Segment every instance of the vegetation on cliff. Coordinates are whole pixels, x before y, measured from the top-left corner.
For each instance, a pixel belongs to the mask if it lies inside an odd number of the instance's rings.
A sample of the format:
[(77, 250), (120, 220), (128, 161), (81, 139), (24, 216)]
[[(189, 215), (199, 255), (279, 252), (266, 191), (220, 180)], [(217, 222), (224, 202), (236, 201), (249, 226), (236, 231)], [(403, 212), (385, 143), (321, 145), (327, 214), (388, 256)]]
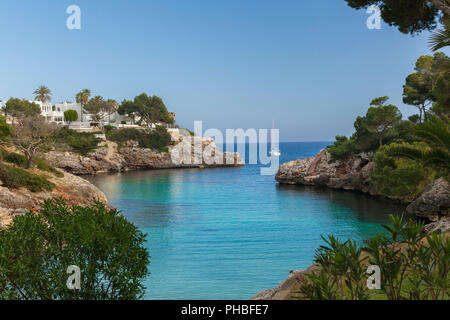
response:
[(370, 175), (371, 182), (378, 192), (383, 195), (409, 201), (418, 196), (433, 179), (441, 177), (448, 179), (450, 164), (450, 136), (448, 116), (450, 112), (450, 58), (442, 53), (435, 53), (434, 56), (422, 56), (417, 61), (414, 72), (407, 77), (403, 89), (403, 102), (418, 108), (419, 114), (413, 116), (406, 120), (402, 120), (402, 116), (396, 106), (386, 104), (388, 97), (381, 97), (373, 100), (365, 116), (358, 117), (354, 123), (355, 133), (349, 138), (342, 136), (336, 136), (336, 140), (333, 145), (328, 148), (332, 161), (344, 161), (348, 158), (362, 152), (371, 152), (376, 154), (373, 160), (377, 166)]
[(48, 172), (60, 178), (63, 174), (49, 165), (46, 161), (35, 156), (37, 152), (42, 150), (48, 147), (49, 139), (50, 135), (47, 132), (43, 133), (47, 126), (39, 127), (40, 121), (34, 122), (32, 117), (26, 117), (15, 114), (20, 117), (17, 119), (18, 123), (16, 128), (12, 128), (0, 117), (0, 142), (14, 146), (24, 154), (9, 152), (0, 146), (0, 182), (2, 186), (11, 189), (18, 189), (23, 187), (33, 192), (52, 191), (55, 185), (44, 176), (25, 170), (34, 166), (39, 170)]
[[(148, 274), (149, 253), (144, 244), (146, 235), (141, 232), (114, 209), (107, 209), (104, 204), (98, 203), (90, 207), (68, 206), (61, 200), (46, 201), (38, 215), (31, 213), (15, 217), (12, 226), (0, 232), (0, 299), (29, 300), (99, 300), (138, 299), (143, 297), (145, 290), (143, 281)], [(69, 290), (66, 285), (69, 275), (66, 268), (73, 265), (79, 266), (81, 274), (80, 290)]]
[(86, 155), (92, 151), (96, 149), (101, 140), (101, 139), (95, 137), (95, 133), (79, 132), (70, 129), (66, 127), (62, 127), (58, 132), (55, 137), (56, 142), (61, 144), (65, 144), (69, 146), (73, 152), (82, 155)]
[(140, 148), (147, 148), (159, 150), (171, 144), (171, 137), (166, 128), (161, 126), (159, 126), (152, 130), (141, 130), (130, 128), (124, 128), (124, 129), (108, 131), (107, 136), (108, 140), (116, 142), (120, 144), (125, 143), (129, 141), (134, 141), (138, 142)]

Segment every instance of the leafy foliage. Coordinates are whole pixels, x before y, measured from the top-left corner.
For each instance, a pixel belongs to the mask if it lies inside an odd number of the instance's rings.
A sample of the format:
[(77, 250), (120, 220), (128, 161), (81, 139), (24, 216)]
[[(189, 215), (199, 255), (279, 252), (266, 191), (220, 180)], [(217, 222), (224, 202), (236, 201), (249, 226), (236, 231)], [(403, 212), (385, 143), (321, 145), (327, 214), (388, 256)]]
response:
[(443, 53), (435, 53), (434, 56), (421, 56), (416, 63), (415, 72), (411, 74), (406, 78), (406, 82), (403, 88), (403, 101), (405, 104), (412, 105), (418, 108), (420, 113), (420, 123), (426, 118), (428, 112), (427, 108), (434, 102), (445, 99), (449, 99), (449, 95), (448, 90), (445, 95), (445, 89), (441, 87), (446, 85), (443, 80), (448, 79), (448, 73), (450, 69), (450, 58)]
[(84, 108), (88, 102), (91, 95), (91, 91), (89, 89), (85, 89), (80, 92), (76, 94), (76, 102), (80, 104), (81, 106), (81, 108), (80, 121), (83, 122), (83, 118)]
[[(27, 158), (23, 155), (13, 152), (9, 152), (2, 148), (0, 148), (0, 160), (6, 162), (11, 163), (23, 168), (26, 168), (27, 164)], [(40, 170), (48, 172), (53, 174), (57, 177), (64, 177), (63, 173), (49, 165), (47, 161), (43, 159), (37, 157), (33, 159), (33, 164)]]
[(433, 30), (436, 26), (436, 20), (439, 15), (439, 9), (433, 6), (426, 0), (346, 0), (347, 4), (354, 9), (360, 9), (367, 8), (372, 5), (376, 5), (380, 7), (382, 19), (391, 26), (395, 26), (403, 33), (415, 34), (427, 30)]
[(74, 122), (78, 120), (78, 112), (75, 110), (66, 110), (64, 113), (64, 117), (65, 121), (71, 123), (69, 122)]
[(432, 51), (437, 51), (448, 46), (450, 46), (450, 18), (446, 17), (443, 22), (444, 28), (432, 33), (429, 42)]
[(336, 136), (336, 142), (328, 149), (331, 155), (331, 161), (341, 160), (346, 158), (353, 154), (361, 152), (373, 151), (382, 145), (400, 138), (400, 134), (408, 134), (407, 129), (408, 124), (401, 122), (401, 114), (396, 106), (385, 104), (389, 97), (380, 97), (372, 100), (371, 105), (364, 117), (358, 116), (354, 123), (355, 133), (349, 138), (342, 136)]
[(338, 136), (340, 135), (336, 136), (336, 140), (333, 145), (328, 148), (331, 158), (332, 161), (343, 160), (355, 153), (355, 142), (353, 137), (352, 136), (349, 140), (346, 136)]
[(70, 146), (74, 152), (82, 155), (86, 155), (97, 148), (98, 144), (101, 140), (95, 137), (93, 133), (77, 132), (65, 127), (60, 129), (56, 136), (56, 140), (59, 142), (64, 143)]
[(107, 136), (110, 141), (114, 141), (120, 143), (131, 141), (135, 141), (139, 143), (139, 147), (144, 148), (156, 149), (160, 149), (170, 145), (171, 141), (171, 137), (166, 128), (164, 127), (158, 127), (153, 130), (141, 130), (132, 128), (128, 128), (107, 132)]
[[(44, 202), (40, 214), (29, 213), (15, 218), (12, 225), (0, 233), (0, 299), (35, 300), (114, 300), (122, 299), (129, 300), (142, 298), (145, 289), (142, 282), (148, 274), (149, 253), (144, 246), (146, 236), (114, 209), (107, 209), (104, 204), (98, 203), (91, 207), (67, 206), (61, 199)], [(81, 290), (67, 290), (66, 283), (69, 275), (65, 272), (70, 265), (77, 265), (81, 271)]]
[(13, 126), (13, 130), (11, 136), (7, 142), (19, 150), (26, 156), (27, 162), (26, 168), (30, 168), (37, 153), (48, 151), (53, 146), (54, 140), (54, 134), (57, 132), (58, 128), (57, 124), (47, 122), (44, 117), (38, 116), (19, 116), (16, 120)]
[(144, 93), (140, 95), (135, 97), (133, 101), (124, 100), (118, 109), (118, 113), (122, 115), (126, 115), (136, 121), (136, 123), (150, 127), (156, 123), (164, 123), (173, 124), (174, 120), (167, 110), (166, 106), (161, 98), (157, 96), (149, 96)]
[(423, 223), (417, 223), (413, 221), (406, 221), (402, 216), (391, 216), (391, 226), (383, 226), (388, 234), (383, 233), (364, 241), (365, 247), (360, 247), (352, 240), (342, 241), (333, 236), (323, 239), (327, 244), (316, 250), (315, 261), (319, 267), (319, 271), (307, 276), (307, 281), (301, 286), (300, 293), (302, 298), (318, 300), (331, 299), (339, 299), (364, 300), (374, 298), (377, 292), (373, 290), (369, 290), (366, 285), (368, 277), (366, 270), (368, 265), (377, 265), (381, 270), (381, 292), (384, 298), (392, 300), (408, 299), (421, 300), (444, 300), (449, 298), (450, 282), (450, 238), (436, 233), (423, 237), (422, 233)]
[(51, 91), (47, 86), (41, 85), (33, 92), (35, 95), (35, 100), (40, 101), (44, 103), (51, 100), (51, 95), (52, 95)]
[(0, 116), (0, 139), (4, 138), (3, 139), (8, 137), (11, 133), (11, 127), (6, 123), (6, 119), (1, 115)]
[(43, 176), (38, 175), (30, 173), (22, 169), (14, 167), (0, 163), (0, 180), (3, 184), (4, 187), (12, 189), (18, 189), (24, 187), (33, 192), (52, 191), (54, 187), (54, 184), (50, 182)]
[(393, 146), (388, 150), (388, 154), (393, 157), (401, 157), (413, 160), (418, 161), (425, 166), (429, 166), (435, 168), (443, 176), (448, 179), (450, 175), (450, 120), (444, 117), (444, 120), (434, 117), (425, 122), (416, 126), (414, 132), (418, 139), (426, 143), (430, 147), (426, 149), (416, 149), (409, 146)]
[(399, 144), (395, 143), (383, 147), (378, 150), (374, 159), (376, 166), (375, 170), (370, 175), (371, 181), (379, 193), (386, 196), (398, 197), (407, 201), (412, 201), (415, 197), (421, 193), (427, 184), (432, 182), (435, 175), (433, 170), (423, 166), (421, 162), (409, 159), (397, 158), (390, 157), (391, 150), (395, 150), (401, 148), (408, 148), (423, 152), (428, 149), (424, 143), (413, 143), (415, 144), (403, 143)]
[(28, 116), (37, 116), (41, 114), (41, 110), (39, 106), (39, 105), (36, 104), (28, 101), (29, 100), (15, 98), (11, 98), (6, 102), (5, 107), (5, 112), (8, 114), (15, 116), (21, 115)]

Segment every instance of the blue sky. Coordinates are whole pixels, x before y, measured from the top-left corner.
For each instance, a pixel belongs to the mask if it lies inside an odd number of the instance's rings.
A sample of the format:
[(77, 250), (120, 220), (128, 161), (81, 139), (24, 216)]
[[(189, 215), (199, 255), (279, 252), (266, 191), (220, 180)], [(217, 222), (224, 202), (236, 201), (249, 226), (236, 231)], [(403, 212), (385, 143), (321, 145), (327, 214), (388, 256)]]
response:
[[(368, 30), (365, 24), (369, 14), (348, 8), (344, 0), (310, 1), (214, 0), (107, 0), (39, 0), (13, 0), (0, 2), (0, 99), (15, 97), (31, 98), (35, 88), (44, 83), (54, 92), (54, 103), (66, 100), (74, 101), (74, 95), (83, 88), (90, 88), (93, 94), (122, 101), (144, 92), (161, 96), (170, 111), (176, 112), (178, 125), (191, 128), (194, 120), (203, 120), (205, 128), (270, 128), (274, 119), (282, 141), (330, 141), (337, 134), (352, 134), (355, 116), (365, 113), (371, 98), (389, 95), (405, 116), (413, 113), (415, 108), (401, 104), (402, 85), (406, 76), (413, 71), (415, 61), (421, 55), (431, 53), (427, 47), (427, 32), (415, 37), (405, 35), (383, 23), (381, 30)], [(73, 3), (81, 8), (82, 30), (66, 29), (66, 8)]]

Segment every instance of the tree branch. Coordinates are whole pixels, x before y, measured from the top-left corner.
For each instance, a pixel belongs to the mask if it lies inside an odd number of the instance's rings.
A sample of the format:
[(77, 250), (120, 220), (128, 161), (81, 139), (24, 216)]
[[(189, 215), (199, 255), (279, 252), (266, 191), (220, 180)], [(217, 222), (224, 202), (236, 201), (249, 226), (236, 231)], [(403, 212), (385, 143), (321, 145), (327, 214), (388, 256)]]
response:
[(448, 5), (447, 4), (445, 0), (425, 0), (427, 1), (433, 5), (438, 9), (442, 11), (445, 15), (450, 16), (450, 6)]

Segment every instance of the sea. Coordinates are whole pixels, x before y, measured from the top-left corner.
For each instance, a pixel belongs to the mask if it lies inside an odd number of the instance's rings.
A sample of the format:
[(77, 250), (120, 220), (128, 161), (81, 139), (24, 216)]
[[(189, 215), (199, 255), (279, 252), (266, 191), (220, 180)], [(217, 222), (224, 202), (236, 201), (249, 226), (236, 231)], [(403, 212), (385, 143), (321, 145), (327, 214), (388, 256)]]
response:
[[(333, 190), (314, 187), (281, 185), (276, 182), (274, 175), (261, 175), (261, 164), (249, 164), (239, 168), (150, 170), (97, 176), (88, 178), (103, 191), (112, 205), (120, 210), (123, 215), (147, 234), (147, 246), (150, 252), (149, 276), (145, 282), (147, 299), (218, 299), (222, 300), (239, 299), (248, 299), (262, 290), (274, 287), (286, 278), (291, 270), (305, 269), (313, 263), (315, 250), (325, 243), (321, 237), (332, 234), (344, 239), (350, 238), (359, 242), (383, 231), (382, 224), (387, 223), (389, 214), (401, 213), (405, 208), (392, 203), (356, 192)], [(280, 143), (280, 163), (313, 156), (331, 142), (296, 142), (292, 143)]]

